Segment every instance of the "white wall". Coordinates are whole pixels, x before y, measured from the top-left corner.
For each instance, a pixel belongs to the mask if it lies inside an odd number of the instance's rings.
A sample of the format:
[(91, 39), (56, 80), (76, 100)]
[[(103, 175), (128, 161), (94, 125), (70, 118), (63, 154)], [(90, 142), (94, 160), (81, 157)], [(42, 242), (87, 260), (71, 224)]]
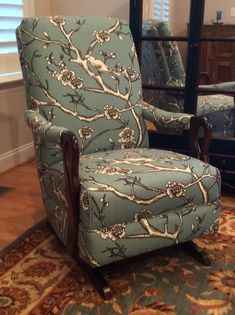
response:
[(100, 16), (117, 17), (121, 19), (129, 20), (129, 0), (66, 0), (68, 1), (60, 0), (50, 0), (50, 10), (52, 15), (81, 15), (96, 16)]
[(222, 18), (222, 22), (224, 22), (226, 24), (235, 24), (235, 17), (231, 17), (231, 7), (235, 7), (235, 0), (206, 0), (205, 11), (204, 23), (207, 24), (211, 24), (211, 20), (215, 20), (215, 14), (216, 10), (220, 10), (223, 11)]
[[(223, 11), (222, 20), (224, 24), (235, 24), (235, 17), (231, 17), (231, 7), (235, 7), (235, 0), (205, 0), (204, 24), (211, 24), (213, 19), (215, 21), (216, 10), (220, 10)], [(173, 12), (172, 13), (173, 17), (174, 31), (174, 35), (180, 35), (187, 34), (187, 23), (189, 19), (190, 0), (174, 0)]]
[(50, 0), (34, 0), (35, 6), (34, 4), (35, 10), (35, 15), (38, 16), (50, 15), (51, 14), (50, 9)]

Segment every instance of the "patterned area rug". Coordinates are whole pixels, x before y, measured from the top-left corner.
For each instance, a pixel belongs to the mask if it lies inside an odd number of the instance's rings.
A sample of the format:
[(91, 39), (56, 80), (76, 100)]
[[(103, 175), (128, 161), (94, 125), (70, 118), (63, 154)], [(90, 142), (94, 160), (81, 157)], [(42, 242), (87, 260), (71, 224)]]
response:
[(159, 252), (151, 258), (137, 260), (131, 264), (127, 263), (125, 268), (113, 270), (107, 277), (115, 293), (111, 300), (105, 301), (98, 295), (89, 282), (83, 275), (75, 261), (68, 257), (51, 231), (44, 222), (32, 228), (2, 252), (0, 256), (0, 315), (24, 314), (37, 315), (53, 314), (74, 315), (108, 315), (119, 314), (138, 315), (209, 314), (222, 315), (235, 314), (235, 209), (224, 208), (222, 215), (220, 229), (217, 236), (209, 236), (203, 239), (197, 240), (197, 244), (208, 251), (213, 263), (212, 267), (204, 267), (190, 258), (179, 248), (172, 248), (163, 254)]

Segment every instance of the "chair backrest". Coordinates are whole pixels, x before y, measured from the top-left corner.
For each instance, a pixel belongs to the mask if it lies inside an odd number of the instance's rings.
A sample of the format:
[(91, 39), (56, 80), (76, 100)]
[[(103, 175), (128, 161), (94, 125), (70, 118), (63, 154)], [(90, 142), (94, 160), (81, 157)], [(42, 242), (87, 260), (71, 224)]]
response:
[(136, 147), (148, 147), (148, 136), (142, 114), (142, 86), (138, 61), (133, 41), (129, 27), (126, 22), (117, 19), (100, 17), (55, 17), (28, 18), (23, 20), (17, 31), (17, 38), (23, 74), (25, 83), (28, 109), (37, 111), (54, 124), (67, 128), (75, 133), (78, 139), (80, 147), (82, 153), (89, 153), (102, 150)]
[[(177, 42), (173, 41), (144, 41), (142, 47), (142, 67), (141, 71), (144, 84), (152, 84), (174, 86), (183, 86), (185, 83), (185, 73), (180, 53), (178, 47)], [(145, 101), (151, 101), (158, 107), (165, 109), (165, 110), (179, 112), (183, 111), (183, 98), (181, 92), (180, 94), (169, 92), (163, 92), (159, 93), (159, 91), (154, 103), (154, 97), (151, 97), (151, 93), (145, 92)], [(150, 19), (143, 22), (143, 34), (149, 36), (172, 36), (168, 23), (161, 21)]]
[[(165, 54), (166, 61), (169, 69), (170, 77), (167, 83), (167, 84), (172, 85), (181, 86), (185, 84), (185, 72), (180, 52), (176, 41), (162, 41), (162, 46), (164, 50)], [(153, 26), (158, 29), (160, 37), (161, 36), (172, 36), (172, 34), (168, 23), (164, 22), (160, 21), (162, 22), (155, 22)]]

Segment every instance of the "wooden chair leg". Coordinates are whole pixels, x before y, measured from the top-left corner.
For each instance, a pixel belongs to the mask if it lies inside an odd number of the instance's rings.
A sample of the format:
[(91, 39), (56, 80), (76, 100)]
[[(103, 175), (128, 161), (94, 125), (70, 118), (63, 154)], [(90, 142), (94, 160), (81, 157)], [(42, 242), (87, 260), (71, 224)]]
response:
[(92, 268), (87, 264), (84, 262), (80, 260), (79, 263), (79, 264), (81, 267), (86, 273), (91, 282), (94, 286), (98, 293), (106, 300), (111, 298), (112, 297), (112, 293), (111, 289), (108, 284), (102, 273), (102, 271), (98, 268)]
[(211, 266), (211, 262), (207, 253), (196, 245), (193, 241), (187, 241), (189, 242), (182, 243), (182, 246), (185, 251), (188, 255), (192, 257), (197, 261), (206, 266)]

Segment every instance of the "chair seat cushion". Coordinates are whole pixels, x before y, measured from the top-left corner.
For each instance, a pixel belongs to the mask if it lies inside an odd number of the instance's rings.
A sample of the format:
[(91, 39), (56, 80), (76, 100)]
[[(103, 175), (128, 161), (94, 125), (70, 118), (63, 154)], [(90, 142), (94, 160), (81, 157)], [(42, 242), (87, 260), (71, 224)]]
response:
[(83, 225), (91, 229), (102, 229), (112, 225), (137, 221), (141, 216), (155, 216), (176, 211), (189, 206), (193, 208), (199, 205), (205, 205), (218, 202), (220, 194), (219, 173), (216, 168), (197, 159), (169, 151), (153, 149), (128, 149), (124, 150), (115, 150), (85, 155), (81, 157), (79, 172), (82, 188), (81, 193), (80, 218)]
[(144, 253), (171, 246), (205, 235), (216, 233), (218, 230), (220, 211), (219, 203), (212, 203), (205, 205), (191, 206), (189, 205), (175, 211), (166, 213), (164, 215), (150, 216), (147, 211), (137, 215), (134, 222), (115, 224), (103, 229), (92, 229), (85, 227), (81, 222), (79, 225), (79, 232), (78, 239), (79, 253), (80, 257), (93, 267), (101, 266), (110, 263), (126, 258), (139, 255)]

